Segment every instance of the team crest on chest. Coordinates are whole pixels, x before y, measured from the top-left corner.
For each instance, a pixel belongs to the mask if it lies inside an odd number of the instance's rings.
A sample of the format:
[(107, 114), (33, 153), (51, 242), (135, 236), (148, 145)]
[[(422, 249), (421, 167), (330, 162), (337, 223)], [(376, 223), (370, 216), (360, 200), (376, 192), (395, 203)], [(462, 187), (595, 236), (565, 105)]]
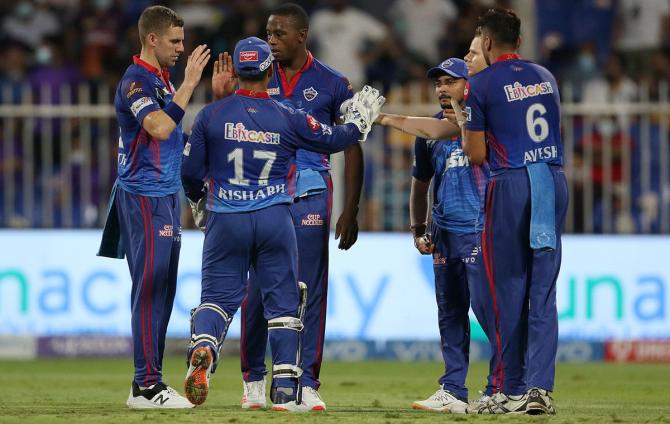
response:
[(317, 97), (318, 93), (314, 88), (313, 86), (303, 90), (303, 93), (304, 97), (307, 101), (311, 101), (315, 99)]

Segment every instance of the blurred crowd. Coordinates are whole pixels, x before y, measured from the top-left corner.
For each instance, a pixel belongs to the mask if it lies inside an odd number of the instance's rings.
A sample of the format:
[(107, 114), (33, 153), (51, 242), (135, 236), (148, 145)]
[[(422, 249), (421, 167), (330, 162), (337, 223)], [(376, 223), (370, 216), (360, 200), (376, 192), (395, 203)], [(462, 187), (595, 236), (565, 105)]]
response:
[[(448, 57), (462, 57), (467, 52), (479, 14), (492, 5), (521, 9), (525, 56), (547, 66), (558, 77), (565, 103), (600, 104), (667, 101), (670, 76), (670, 0), (294, 0), (310, 13), (310, 48), (318, 58), (345, 74), (356, 88), (368, 82), (382, 89), (395, 104), (434, 103), (432, 86), (425, 78), (425, 70)], [(127, 0), (19, 0), (0, 3), (0, 37), (5, 55), (0, 64), (0, 105), (33, 103), (70, 104), (82, 100), (81, 84), (91, 87), (90, 93), (100, 93), (95, 88), (108, 87), (110, 92), (100, 98), (84, 99), (96, 103), (111, 102), (111, 92), (140, 47), (136, 24), (142, 9), (155, 3), (171, 7), (185, 19), (186, 52), (205, 42), (216, 52), (231, 51), (239, 39), (252, 35), (264, 38), (267, 12), (282, 1), (276, 0), (181, 0), (177, 1)], [(577, 165), (589, 161), (590, 171), (573, 173), (574, 231), (613, 232), (661, 231), (659, 210), (670, 189), (659, 168), (669, 161), (658, 158), (668, 140), (658, 115), (649, 116), (649, 131), (642, 128), (640, 116), (625, 114), (603, 114), (591, 124), (588, 117), (576, 117), (572, 132), (575, 141), (572, 162)], [(71, 198), (84, 196), (88, 202), (64, 222), (54, 209), (55, 219), (20, 220), (24, 189), (25, 162), (16, 159), (26, 153), (21, 123), (12, 123), (0, 113), (0, 177), (3, 189), (13, 185), (12, 208), (17, 213), (6, 216), (7, 195), (0, 195), (0, 226), (98, 226), (108, 187), (100, 187), (90, 194), (70, 193)], [(366, 177), (367, 213), (363, 228), (375, 230), (394, 229), (404, 216), (389, 223), (383, 212), (400, 201), (406, 211), (412, 138), (389, 132), (384, 135), (384, 152), (400, 149), (393, 159), (370, 161)], [(113, 180), (115, 168), (109, 164), (109, 175), (102, 179), (96, 159), (87, 160), (77, 136), (83, 130), (76, 120), (70, 124), (67, 150), (62, 148), (60, 122), (51, 122), (54, 158), (41, 157), (39, 146), (33, 146), (36, 170), (48, 163), (56, 171), (72, 161), (67, 177), (90, 170), (93, 187), (97, 180)], [(30, 195), (38, 208), (45, 192), (69, 182), (55, 177), (54, 182), (38, 184)], [(114, 124), (105, 129), (95, 125), (86, 130), (94, 136), (116, 139)], [(652, 169), (649, 183), (635, 182), (635, 173), (650, 165)], [(593, 206), (581, 201), (585, 181), (592, 182)], [(641, 133), (656, 152), (644, 155), (640, 147)], [(391, 178), (379, 183), (381, 169), (394, 171)], [(185, 60), (172, 71), (177, 86)], [(604, 216), (610, 207), (615, 218), (608, 223)], [(592, 216), (585, 220), (584, 208), (593, 209)], [(44, 125), (38, 122), (33, 131), (44, 131)], [(68, 151), (80, 152), (66, 159)], [(630, 171), (623, 170), (628, 159)]]

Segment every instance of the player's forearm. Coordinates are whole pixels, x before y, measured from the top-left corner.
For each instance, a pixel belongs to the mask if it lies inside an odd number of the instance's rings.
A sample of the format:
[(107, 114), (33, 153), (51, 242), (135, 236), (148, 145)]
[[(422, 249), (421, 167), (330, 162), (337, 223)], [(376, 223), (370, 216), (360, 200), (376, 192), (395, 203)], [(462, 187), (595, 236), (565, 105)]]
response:
[[(415, 178), (412, 178), (412, 182), (410, 196), (410, 215), (411, 227), (414, 228), (420, 227), (427, 223), (428, 219), (428, 193), (430, 182), (424, 182)], [(425, 232), (426, 227), (424, 226), (423, 228)]]
[(345, 161), (345, 211), (356, 215), (358, 211), (358, 206), (360, 198), (362, 187), (364, 171), (364, 164), (362, 148), (359, 143), (351, 146), (344, 151)]
[(328, 153), (328, 154), (341, 152), (351, 146), (357, 144), (361, 134), (357, 127), (353, 124), (349, 123), (348, 124), (338, 125), (331, 127), (332, 133), (327, 135), (323, 134), (317, 138), (310, 141), (304, 142), (299, 146), (304, 149), (321, 153)]
[(389, 114), (381, 113), (376, 123), (384, 126), (388, 126), (413, 135), (424, 138), (437, 139), (449, 138), (460, 134), (460, 130), (458, 126), (444, 119), (440, 119), (428, 117), (419, 117)]
[(470, 131), (466, 129), (463, 132), (463, 139), (462, 141), (463, 151), (468, 157), (471, 164), (480, 165), (486, 160), (486, 146), (484, 132), (480, 131)]

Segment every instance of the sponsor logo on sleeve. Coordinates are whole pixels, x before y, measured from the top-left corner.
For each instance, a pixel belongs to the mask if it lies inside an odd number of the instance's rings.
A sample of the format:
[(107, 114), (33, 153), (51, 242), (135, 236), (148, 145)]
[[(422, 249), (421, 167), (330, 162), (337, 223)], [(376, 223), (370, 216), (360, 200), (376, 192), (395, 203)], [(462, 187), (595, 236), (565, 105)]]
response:
[(275, 87), (273, 88), (269, 88), (266, 90), (268, 95), (272, 96), (275, 95), (280, 95), (280, 91), (279, 87)]
[(126, 96), (128, 99), (135, 95), (136, 94), (143, 92), (143, 90), (139, 82), (131, 82), (131, 83), (128, 89)]
[(464, 91), (464, 102), (467, 101), (469, 96), (470, 90), (469, 82), (466, 82), (465, 88)]
[(239, 54), (239, 61), (242, 62), (249, 62), (258, 61), (258, 52), (256, 51), (241, 51)]
[(317, 120), (312, 116), (308, 114), (306, 116), (307, 122), (311, 130), (315, 132), (321, 130), (321, 125), (319, 121)]
[(149, 97), (142, 97), (131, 104), (130, 109), (134, 116), (135, 116), (136, 118), (140, 111), (146, 107), (151, 105), (154, 104), (153, 100)]

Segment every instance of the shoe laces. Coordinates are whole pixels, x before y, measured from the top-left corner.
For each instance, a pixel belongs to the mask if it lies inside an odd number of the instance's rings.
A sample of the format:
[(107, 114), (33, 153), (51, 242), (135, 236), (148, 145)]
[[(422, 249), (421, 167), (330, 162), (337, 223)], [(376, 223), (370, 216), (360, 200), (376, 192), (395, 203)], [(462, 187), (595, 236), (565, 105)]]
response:
[(479, 396), (474, 400), (471, 402), (475, 405), (483, 405), (487, 403), (491, 397), (492, 396), (487, 395), (485, 392), (480, 390), (481, 391), (478, 391)]
[(430, 398), (432, 400), (438, 401), (444, 403), (449, 403), (454, 401), (455, 397), (454, 395), (453, 395), (449, 392), (443, 389), (440, 389), (434, 393)]
[(263, 390), (265, 386), (265, 380), (257, 380), (259, 381), (244, 382), (244, 385), (249, 397), (263, 397)]
[(304, 393), (306, 392), (308, 395), (313, 397), (320, 401), (322, 401), (322, 400), (318, 391), (312, 387), (306, 386), (305, 386), (303, 390), (303, 394)]

